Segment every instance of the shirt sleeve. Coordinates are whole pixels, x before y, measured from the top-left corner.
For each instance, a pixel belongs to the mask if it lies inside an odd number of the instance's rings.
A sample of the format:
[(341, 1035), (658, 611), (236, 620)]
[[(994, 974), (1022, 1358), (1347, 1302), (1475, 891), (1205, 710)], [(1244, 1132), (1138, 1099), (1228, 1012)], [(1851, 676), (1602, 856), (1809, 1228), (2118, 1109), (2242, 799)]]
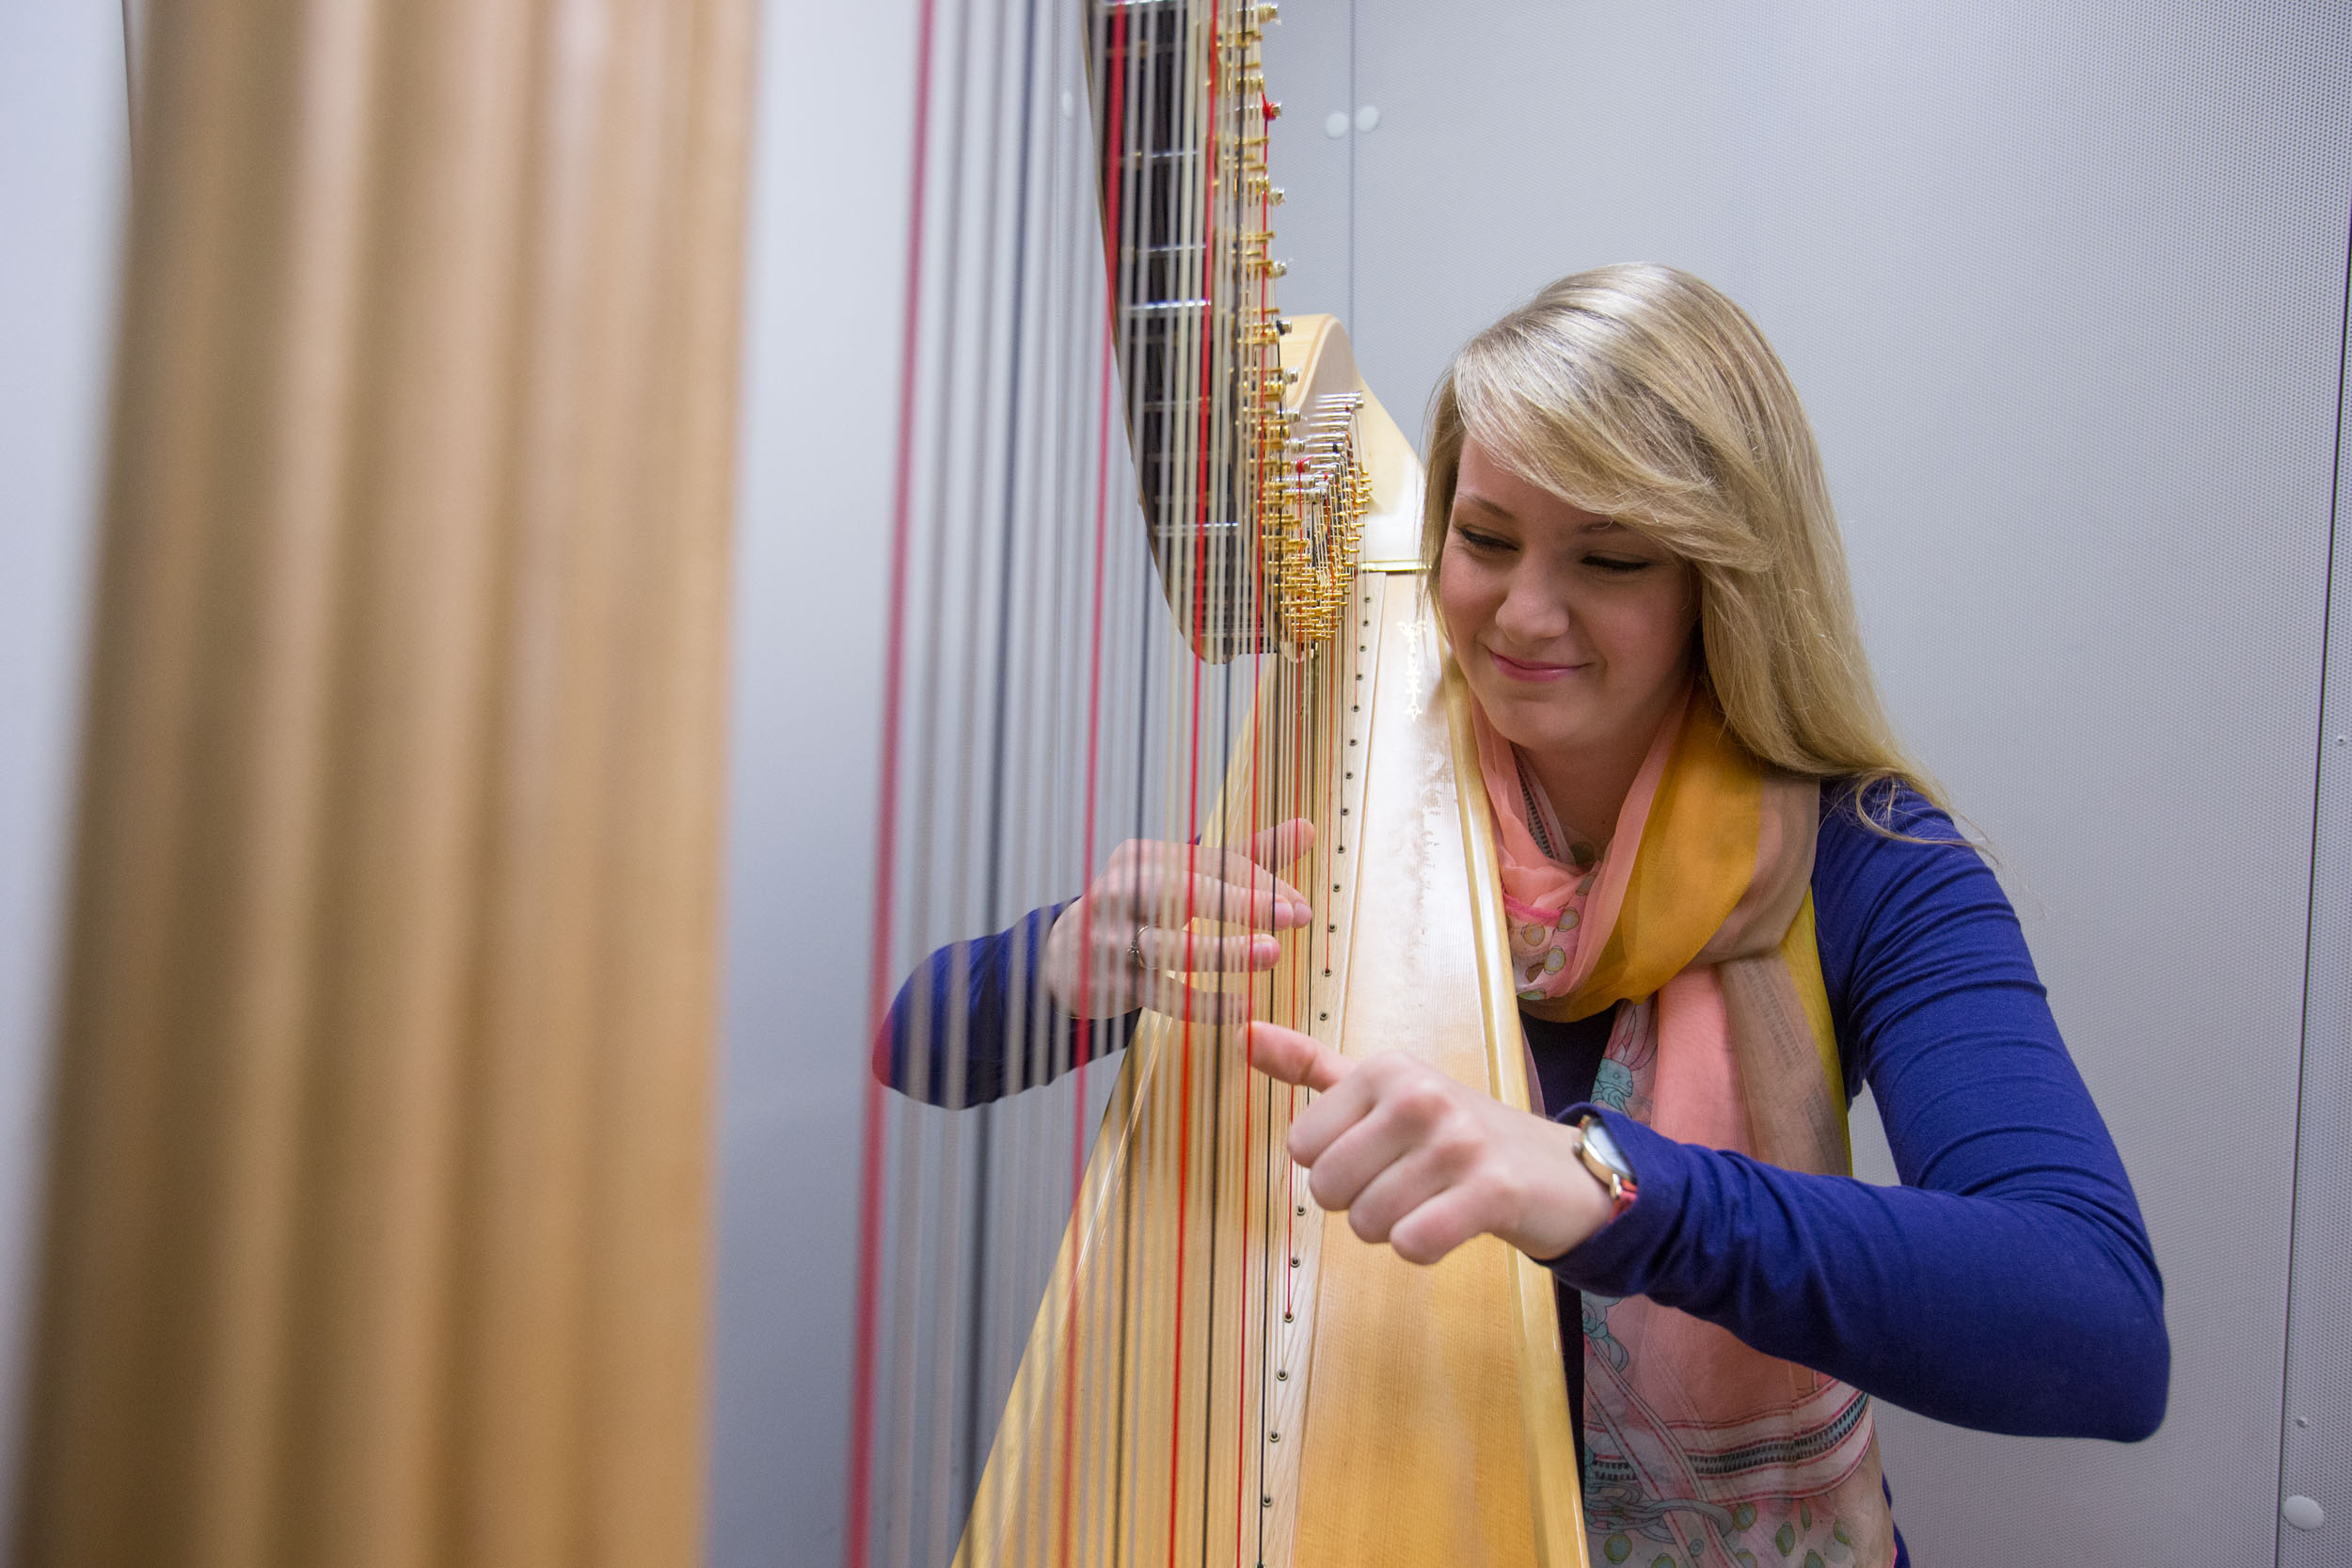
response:
[(1046, 936), (1065, 905), (1054, 904), (1030, 911), (1004, 931), (940, 947), (926, 958), (902, 983), (874, 1044), (872, 1069), (883, 1083), (912, 1098), (940, 1106), (968, 1106), (991, 1101), (1051, 1081), (1075, 1066), (1124, 1046), (1136, 1015), (1100, 1021), (1073, 1019), (1054, 1004), (1037, 971)]
[(2140, 1440), (2157, 1429), (2166, 1405), (2169, 1361), (2160, 1279), (2140, 1213), (2117, 1151), (2060, 1038), (2013, 911), (1992, 872), (1941, 812), (1906, 791), (1894, 800), (1897, 831), (1935, 844), (1889, 839), (1860, 825), (1847, 797), (1828, 791), (1813, 884), (1820, 958), (1850, 1085), (1866, 1079), (1873, 1091), (1903, 1186), (1885, 1189), (1845, 1178), (1792, 1173), (1736, 1153), (1677, 1143), (1614, 1112), (1600, 1111), (1636, 1174), (1639, 1197), (1624, 1214), (1551, 1266), (1579, 1289), (1608, 1296), (1644, 1295), (1724, 1327), (1759, 1350), (1815, 1369), (1938, 1420), (1997, 1433)]

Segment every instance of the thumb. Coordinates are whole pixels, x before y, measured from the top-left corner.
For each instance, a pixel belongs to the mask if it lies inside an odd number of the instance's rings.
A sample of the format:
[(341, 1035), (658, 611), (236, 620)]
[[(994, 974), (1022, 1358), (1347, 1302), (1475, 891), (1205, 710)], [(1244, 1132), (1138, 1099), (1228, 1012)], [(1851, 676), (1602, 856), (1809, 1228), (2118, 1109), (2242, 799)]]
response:
[(1333, 1087), (1354, 1069), (1352, 1061), (1304, 1033), (1259, 1020), (1248, 1026), (1248, 1046), (1250, 1066), (1272, 1078), (1320, 1092)]

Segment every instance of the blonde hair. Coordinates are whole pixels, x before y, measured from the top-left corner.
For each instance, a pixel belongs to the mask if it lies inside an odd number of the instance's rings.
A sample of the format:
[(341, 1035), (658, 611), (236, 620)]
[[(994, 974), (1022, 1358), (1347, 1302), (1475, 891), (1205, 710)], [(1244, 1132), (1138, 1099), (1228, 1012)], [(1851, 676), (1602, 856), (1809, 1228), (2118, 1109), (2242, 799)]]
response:
[(1438, 388), (1431, 416), (1422, 552), (1433, 595), (1467, 437), (1508, 468), (1565, 501), (1645, 533), (1694, 566), (1700, 585), (1700, 669), (1737, 738), (1759, 760), (1800, 775), (1851, 778), (1855, 811), (1885, 832), (1897, 783), (1943, 806), (1942, 792), (1905, 754), (1883, 714), (1860, 638), (1843, 548), (1812, 432), (1787, 371), (1740, 307), (1700, 279), (1662, 264), (1615, 264), (1565, 277), (1474, 337), (1458, 352)]

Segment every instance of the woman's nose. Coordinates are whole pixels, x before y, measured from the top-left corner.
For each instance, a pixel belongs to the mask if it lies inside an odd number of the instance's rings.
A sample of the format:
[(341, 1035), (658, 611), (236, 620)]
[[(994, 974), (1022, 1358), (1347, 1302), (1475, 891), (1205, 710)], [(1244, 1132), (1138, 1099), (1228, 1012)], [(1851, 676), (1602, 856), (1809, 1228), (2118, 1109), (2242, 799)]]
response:
[(1514, 573), (1495, 617), (1498, 628), (1514, 641), (1526, 644), (1548, 641), (1567, 632), (1572, 618), (1565, 599), (1541, 574), (1522, 571)]

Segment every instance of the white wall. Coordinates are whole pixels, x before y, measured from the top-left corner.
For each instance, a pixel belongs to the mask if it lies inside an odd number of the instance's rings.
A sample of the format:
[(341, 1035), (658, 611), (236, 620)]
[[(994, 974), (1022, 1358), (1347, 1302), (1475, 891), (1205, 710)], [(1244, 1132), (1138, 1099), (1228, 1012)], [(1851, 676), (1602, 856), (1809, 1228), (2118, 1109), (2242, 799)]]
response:
[(8, 1529), (44, 1124), (48, 1042), (79, 699), (87, 582), (103, 436), (127, 125), (121, 11), (112, 3), (0, 0), (0, 1539)]

